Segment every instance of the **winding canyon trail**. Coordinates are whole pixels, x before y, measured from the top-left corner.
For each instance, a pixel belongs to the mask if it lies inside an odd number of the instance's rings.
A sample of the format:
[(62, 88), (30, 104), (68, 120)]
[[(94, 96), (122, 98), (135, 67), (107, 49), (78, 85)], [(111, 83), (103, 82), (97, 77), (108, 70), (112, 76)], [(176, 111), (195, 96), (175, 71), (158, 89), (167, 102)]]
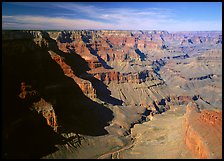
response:
[(119, 157), (119, 153), (125, 150), (127, 150), (133, 147), (134, 145), (134, 143), (132, 142), (127, 145), (118, 150), (112, 151), (113, 152), (108, 152), (104, 154), (97, 158), (98, 159), (104, 159), (108, 158), (113, 159), (122, 159), (120, 158)]

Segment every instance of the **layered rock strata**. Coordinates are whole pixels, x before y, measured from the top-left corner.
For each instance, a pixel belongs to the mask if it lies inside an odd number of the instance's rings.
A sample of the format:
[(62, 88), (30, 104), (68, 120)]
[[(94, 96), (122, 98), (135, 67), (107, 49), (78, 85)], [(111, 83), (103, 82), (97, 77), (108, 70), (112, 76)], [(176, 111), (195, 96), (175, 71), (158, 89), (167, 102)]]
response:
[(198, 158), (215, 159), (221, 159), (222, 157), (222, 113), (221, 111), (217, 111), (205, 110), (199, 111), (197, 104), (193, 103), (189, 103), (187, 106), (186, 110), (185, 127), (186, 125), (185, 138), (185, 142), (187, 146)]
[(73, 72), (73, 71), (70, 66), (66, 64), (62, 57), (55, 53), (56, 52), (50, 51), (49, 50), (49, 54), (50, 54), (52, 59), (59, 64), (65, 75), (71, 78), (78, 84), (80, 88), (83, 92), (86, 95), (90, 98), (92, 99), (96, 98), (96, 91), (93, 87), (90, 81), (82, 79), (76, 76)]

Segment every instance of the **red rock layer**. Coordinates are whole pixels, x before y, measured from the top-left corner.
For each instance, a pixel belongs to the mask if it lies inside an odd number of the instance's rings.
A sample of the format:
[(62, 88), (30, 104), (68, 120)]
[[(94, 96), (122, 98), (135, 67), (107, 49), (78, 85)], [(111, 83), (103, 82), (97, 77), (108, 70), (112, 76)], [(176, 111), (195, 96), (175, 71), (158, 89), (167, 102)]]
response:
[(99, 69), (98, 68), (96, 72), (96, 70), (92, 70), (87, 73), (89, 73), (93, 75), (94, 77), (103, 82), (106, 84), (109, 84), (110, 82), (123, 83), (127, 82), (136, 83), (140, 83), (140, 81), (138, 73), (132, 73), (124, 74), (117, 72), (113, 70)]
[(215, 111), (203, 110), (200, 115), (200, 117), (201, 121), (207, 124), (214, 125), (214, 127), (217, 127), (222, 126), (222, 112), (218, 111)]
[(185, 138), (185, 142), (188, 148), (199, 158), (216, 158), (221, 159), (222, 157), (222, 112), (220, 111), (202, 110), (202, 112), (199, 112), (195, 103), (189, 103), (187, 106), (186, 110), (185, 127), (186, 125)]
[[(101, 72), (102, 62), (103, 60), (105, 64), (112, 61), (123, 62), (136, 62), (141, 61), (142, 57), (144, 59), (145, 54), (140, 58), (139, 51), (142, 53), (157, 52), (163, 52), (164, 46), (164, 42), (175, 42), (191, 44), (192, 43), (202, 43), (208, 41), (199, 36), (193, 37), (188, 34), (189, 38), (186, 38), (185, 33), (178, 33), (170, 34), (164, 31), (121, 31), (106, 31), (102, 30), (100, 31), (75, 31), (59, 32), (57, 37), (55, 33), (53, 36), (57, 43), (59, 49), (66, 53), (74, 54), (78, 54), (88, 63), (89, 67), (92, 71), (89, 72), (96, 78), (102, 81), (106, 84), (110, 83), (111, 81), (115, 81), (119, 83), (126, 82), (134, 82), (139, 83), (142, 81), (137, 73), (128, 73), (130, 74), (116, 72), (112, 70), (106, 70), (106, 68), (104, 72)], [(171, 45), (168, 50), (173, 50)], [(53, 33), (50, 33), (51, 38)]]
[(50, 54), (53, 60), (54, 60), (59, 64), (65, 75), (73, 79), (79, 86), (85, 95), (89, 96), (88, 97), (92, 99), (96, 98), (96, 92), (94, 88), (92, 86), (91, 82), (80, 78), (74, 75), (73, 71), (70, 66), (65, 63), (63, 59), (64, 58), (62, 58), (58, 55), (57, 54), (50, 51), (49, 52)]
[(65, 43), (57, 42), (58, 48), (62, 51), (66, 53), (71, 53), (69, 52), (74, 51), (84, 59), (88, 62), (88, 65), (90, 69), (97, 68), (97, 67), (101, 67), (102, 65), (99, 61), (96, 56), (92, 55), (89, 50), (86, 46), (86, 44), (81, 40), (77, 41), (79, 42), (74, 42), (70, 44), (71, 43)]
[(138, 84), (147, 80), (154, 80), (155, 78), (155, 76), (153, 76), (153, 72), (148, 70), (145, 70), (139, 73), (121, 73), (116, 71), (112, 69), (106, 69), (102, 67), (98, 67), (100, 68), (93, 69), (87, 72), (92, 75), (97, 79), (103, 82), (105, 83), (103, 84), (108, 84), (112, 82), (121, 83), (138, 83)]

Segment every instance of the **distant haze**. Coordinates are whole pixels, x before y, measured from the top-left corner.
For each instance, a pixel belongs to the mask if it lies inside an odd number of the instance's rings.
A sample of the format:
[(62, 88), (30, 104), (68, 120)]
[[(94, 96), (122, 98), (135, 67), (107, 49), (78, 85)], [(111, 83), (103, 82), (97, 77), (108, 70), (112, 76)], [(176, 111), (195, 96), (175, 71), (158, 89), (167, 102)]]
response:
[(156, 30), (179, 31), (222, 31), (222, 2), (2, 2), (2, 29), (13, 29), (36, 30), (83, 30), (87, 29), (94, 30), (102, 29), (115, 30)]

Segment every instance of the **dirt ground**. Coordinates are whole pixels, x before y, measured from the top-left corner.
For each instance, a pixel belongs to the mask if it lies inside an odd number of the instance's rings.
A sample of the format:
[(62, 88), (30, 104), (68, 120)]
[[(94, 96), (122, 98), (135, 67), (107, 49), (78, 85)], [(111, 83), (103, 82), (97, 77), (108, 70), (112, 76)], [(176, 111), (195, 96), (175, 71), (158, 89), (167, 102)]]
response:
[(183, 158), (181, 159), (197, 158), (189, 151), (184, 143), (184, 126), (183, 126), (185, 115), (185, 106), (179, 106), (172, 109), (162, 114), (156, 115), (151, 121), (145, 122), (142, 124), (136, 124), (131, 130), (131, 135), (127, 136), (123, 136), (118, 137), (117, 135), (108, 135), (96, 137), (86, 137), (82, 144), (78, 149), (69, 151), (67, 150), (61, 150), (45, 158), (75, 158), (80, 159), (89, 158), (108, 159), (106, 158), (119, 159), (159, 159), (172, 159)]
[(119, 158), (130, 158), (132, 159), (137, 158), (146, 159), (146, 158), (150, 159), (155, 158), (155, 159), (159, 158), (163, 159), (188, 158), (195, 158), (190, 151), (186, 149), (183, 136), (184, 128), (183, 124), (184, 122), (185, 107), (180, 106), (173, 109), (163, 114), (157, 115), (154, 117), (152, 121), (146, 122), (142, 124), (136, 124), (132, 130), (132, 136), (135, 140), (133, 147), (127, 150), (120, 152)]

